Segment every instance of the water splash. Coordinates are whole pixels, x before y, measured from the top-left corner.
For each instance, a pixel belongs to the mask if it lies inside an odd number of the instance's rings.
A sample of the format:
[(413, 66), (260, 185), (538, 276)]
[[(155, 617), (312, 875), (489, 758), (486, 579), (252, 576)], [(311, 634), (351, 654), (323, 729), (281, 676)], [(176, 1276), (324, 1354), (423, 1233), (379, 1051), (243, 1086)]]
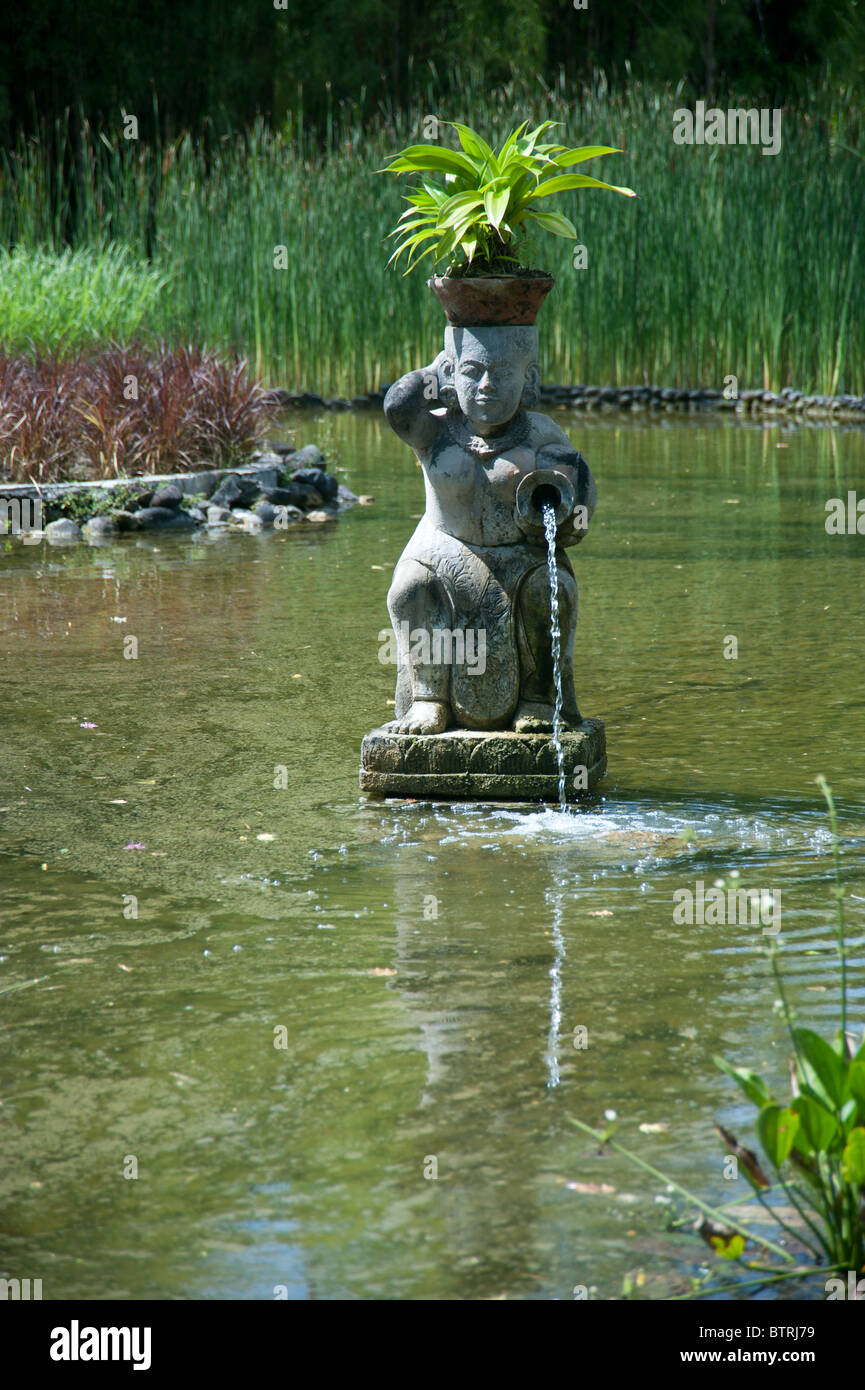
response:
[(561, 638), (559, 612), (558, 576), (556, 556), (556, 525), (555, 508), (548, 502), (543, 504), (544, 531), (547, 543), (547, 559), (550, 584), (551, 629), (553, 663), (556, 694), (555, 698), (552, 741), (556, 752), (558, 771), (558, 796), (560, 811), (567, 812), (565, 784), (564, 752), (561, 739), (562, 727), (561, 717), (563, 700), (561, 665)]

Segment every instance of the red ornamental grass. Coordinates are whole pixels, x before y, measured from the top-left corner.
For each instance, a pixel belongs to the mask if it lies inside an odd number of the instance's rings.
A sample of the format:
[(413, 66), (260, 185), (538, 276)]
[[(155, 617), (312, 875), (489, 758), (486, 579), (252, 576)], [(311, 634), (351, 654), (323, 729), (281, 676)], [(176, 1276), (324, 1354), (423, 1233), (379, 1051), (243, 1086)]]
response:
[(228, 362), (207, 351), (190, 346), (149, 348), (112, 344), (99, 352), (64, 358), (54, 355), (23, 357), (0, 354), (0, 477), (9, 481), (61, 481), (223, 466), (243, 461), (261, 439), (274, 408), (260, 384), (251, 378), (245, 359)]

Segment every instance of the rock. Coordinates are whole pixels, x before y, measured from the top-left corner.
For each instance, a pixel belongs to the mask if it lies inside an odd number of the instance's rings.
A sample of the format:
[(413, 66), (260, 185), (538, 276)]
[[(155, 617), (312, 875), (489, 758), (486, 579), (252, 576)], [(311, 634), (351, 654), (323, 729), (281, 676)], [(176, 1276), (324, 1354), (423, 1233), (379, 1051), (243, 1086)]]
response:
[(212, 504), (208, 506), (206, 520), (208, 525), (220, 525), (225, 524), (231, 520), (232, 513), (229, 508), (222, 506), (217, 506)]
[(267, 444), (267, 452), (282, 457), (297, 454), (296, 446), (285, 443), (276, 442)]
[(259, 531), (263, 529), (264, 523), (262, 519), (253, 512), (242, 508), (232, 509), (231, 520), (232, 527), (239, 522), (243, 530), (253, 532)]
[(100, 515), (91, 518), (87, 521), (84, 528), (88, 536), (98, 536), (119, 534), (120, 529), (114, 517), (106, 515)]
[[(336, 500), (341, 507), (345, 507), (356, 504), (359, 500), (357, 496), (348, 488), (344, 484), (340, 483), (338, 487), (337, 498)], [(375, 500), (370, 497), (369, 501)]]
[(305, 512), (322, 506), (325, 500), (322, 495), (315, 487), (297, 482), (287, 489), (287, 504), (301, 507)]
[(275, 469), (279, 469), (284, 460), (284, 456), (268, 449), (254, 453), (251, 458), (253, 464), (257, 470), (262, 468)]
[(281, 530), (286, 529), (290, 526), (304, 521), (306, 519), (302, 510), (294, 506), (277, 506), (275, 509), (274, 527)]
[(188, 513), (180, 509), (157, 507), (150, 507), (140, 510), (136, 515), (140, 528), (157, 529), (191, 530), (196, 528), (196, 522)]
[(277, 509), (272, 502), (264, 499), (256, 504), (253, 509), (253, 514), (261, 519), (262, 523), (266, 526), (272, 526), (277, 514)]
[(291, 476), (291, 481), (293, 485), (299, 484), (313, 488), (327, 501), (335, 499), (337, 495), (339, 484), (337, 479), (320, 468), (293, 469)]
[(82, 532), (77, 523), (67, 518), (62, 518), (51, 522), (45, 528), (45, 536), (51, 542), (69, 542), (82, 540)]
[(128, 503), (128, 510), (136, 512), (151, 505), (152, 499), (154, 495), (153, 489), (146, 489), (137, 495), (133, 500)]
[(266, 488), (262, 489), (263, 498), (274, 505), (290, 505), (295, 506), (299, 505), (298, 496), (299, 490), (297, 489), (282, 487), (275, 488)]
[(325, 461), (323, 454), (316, 445), (307, 445), (296, 451), (292, 457), (292, 467), (297, 469), (304, 468), (323, 468)]
[(122, 532), (127, 532), (138, 529), (139, 524), (137, 515), (127, 510), (118, 510), (112, 514), (113, 518), (117, 525), (118, 530)]
[(257, 481), (238, 478), (237, 474), (228, 474), (213, 494), (209, 500), (211, 505), (230, 508), (245, 507), (254, 500), (260, 490)]
[(150, 506), (155, 507), (178, 508), (183, 500), (184, 494), (179, 485), (171, 483), (161, 487), (153, 494)]
[(287, 408), (294, 404), (294, 398), (285, 389), (279, 388), (275, 388), (265, 392), (263, 398), (264, 403), (277, 407), (283, 408)]
[(366, 506), (372, 505), (376, 500), (374, 496), (370, 495), (361, 495), (356, 499), (360, 506)]
[(311, 522), (323, 523), (335, 520), (336, 516), (333, 512), (320, 509), (315, 509), (306, 514), (307, 520)]
[(194, 519), (197, 523), (202, 524), (206, 522), (206, 512), (199, 506), (194, 505), (186, 508), (186, 514)]

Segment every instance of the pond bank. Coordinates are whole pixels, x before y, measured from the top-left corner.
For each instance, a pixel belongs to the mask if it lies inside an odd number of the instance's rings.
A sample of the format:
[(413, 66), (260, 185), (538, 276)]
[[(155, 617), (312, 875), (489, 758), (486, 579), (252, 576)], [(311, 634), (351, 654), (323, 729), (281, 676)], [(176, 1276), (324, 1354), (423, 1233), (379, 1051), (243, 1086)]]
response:
[[(865, 398), (848, 395), (830, 396), (804, 393), (787, 387), (778, 393), (766, 390), (742, 390), (731, 396), (715, 388), (678, 389), (647, 385), (614, 387), (608, 386), (547, 384), (540, 387), (540, 399), (542, 403), (589, 410), (607, 408), (635, 410), (645, 409), (680, 411), (721, 411), (738, 414), (799, 417), (804, 416), (849, 420), (865, 424)], [(310, 392), (290, 392), (277, 387), (267, 395), (272, 403), (286, 409), (324, 409), (337, 411), (380, 408), (389, 385), (383, 382), (379, 389), (351, 397), (326, 397)]]

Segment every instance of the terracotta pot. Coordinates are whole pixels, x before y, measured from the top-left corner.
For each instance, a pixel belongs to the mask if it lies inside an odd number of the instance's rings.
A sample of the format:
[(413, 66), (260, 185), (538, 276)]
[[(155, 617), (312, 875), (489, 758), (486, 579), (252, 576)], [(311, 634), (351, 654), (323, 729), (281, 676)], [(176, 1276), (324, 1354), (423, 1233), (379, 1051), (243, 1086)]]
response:
[(521, 326), (534, 324), (543, 301), (555, 283), (552, 276), (521, 276), (457, 278), (435, 276), (426, 283), (442, 304), (449, 324), (455, 327)]

